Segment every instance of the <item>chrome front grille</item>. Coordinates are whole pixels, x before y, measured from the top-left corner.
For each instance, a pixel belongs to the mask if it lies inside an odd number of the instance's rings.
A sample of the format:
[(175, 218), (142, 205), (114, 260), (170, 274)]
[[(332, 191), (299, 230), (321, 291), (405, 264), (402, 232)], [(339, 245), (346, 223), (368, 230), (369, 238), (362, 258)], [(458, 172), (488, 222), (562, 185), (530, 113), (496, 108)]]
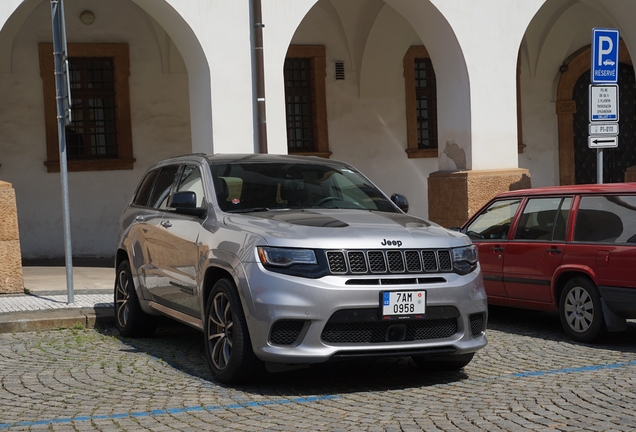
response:
[(426, 273), (453, 272), (453, 264), (450, 250), (444, 249), (406, 250), (394, 249), (386, 250), (332, 250), (326, 252), (329, 269), (332, 274), (385, 274)]
[(360, 273), (362, 274), (367, 273), (367, 266), (364, 254), (362, 251), (348, 251), (347, 254), (350, 269), (352, 273)]

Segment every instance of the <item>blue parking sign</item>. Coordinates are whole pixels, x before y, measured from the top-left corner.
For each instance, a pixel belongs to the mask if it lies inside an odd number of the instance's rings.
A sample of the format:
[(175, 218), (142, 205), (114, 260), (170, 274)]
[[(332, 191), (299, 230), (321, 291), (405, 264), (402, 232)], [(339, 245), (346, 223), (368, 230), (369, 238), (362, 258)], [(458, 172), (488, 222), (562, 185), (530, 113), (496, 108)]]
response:
[(592, 56), (591, 83), (618, 83), (619, 46), (619, 29), (594, 28), (592, 38)]

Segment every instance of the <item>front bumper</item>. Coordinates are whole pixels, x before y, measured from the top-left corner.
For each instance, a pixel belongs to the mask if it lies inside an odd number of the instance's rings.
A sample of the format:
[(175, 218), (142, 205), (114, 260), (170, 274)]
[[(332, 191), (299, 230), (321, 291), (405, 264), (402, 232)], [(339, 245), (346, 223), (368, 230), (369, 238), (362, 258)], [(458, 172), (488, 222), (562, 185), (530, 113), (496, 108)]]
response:
[[(326, 276), (316, 280), (270, 272), (257, 263), (249, 263), (244, 266), (245, 279), (241, 280), (240, 290), (254, 352), (262, 361), (293, 364), (326, 362), (331, 359), (365, 356), (458, 355), (474, 352), (486, 345), (487, 300), (479, 267), (470, 274), (462, 276), (452, 273), (390, 276), (377, 277), (377, 284), (370, 285), (375, 279), (352, 276)], [(426, 311), (424, 320), (385, 321), (380, 318), (380, 291), (405, 291), (426, 290)]]

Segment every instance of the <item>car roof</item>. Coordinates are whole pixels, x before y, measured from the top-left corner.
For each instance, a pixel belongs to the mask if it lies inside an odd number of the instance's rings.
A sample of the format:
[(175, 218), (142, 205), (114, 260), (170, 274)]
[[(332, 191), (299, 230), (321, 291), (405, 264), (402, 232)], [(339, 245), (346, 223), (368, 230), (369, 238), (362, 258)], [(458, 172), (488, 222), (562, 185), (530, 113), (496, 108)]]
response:
[(636, 183), (612, 183), (610, 184), (594, 184), (572, 185), (560, 186), (544, 187), (528, 189), (522, 189), (505, 192), (498, 194), (496, 198), (509, 197), (548, 195), (555, 195), (592, 194), (596, 194), (636, 192)]
[(169, 162), (173, 163), (185, 159), (190, 159), (194, 157), (199, 158), (204, 158), (211, 164), (244, 163), (313, 163), (331, 165), (345, 166), (350, 167), (350, 165), (341, 161), (327, 159), (315, 156), (302, 156), (278, 154), (251, 154), (247, 153), (227, 154), (216, 154), (194, 153), (175, 157), (159, 162), (162, 164)]
[(325, 163), (333, 162), (326, 159), (312, 156), (300, 156), (276, 154), (209, 154), (205, 156), (210, 163), (221, 163), (244, 162), (285, 162), (304, 163), (311, 162)]

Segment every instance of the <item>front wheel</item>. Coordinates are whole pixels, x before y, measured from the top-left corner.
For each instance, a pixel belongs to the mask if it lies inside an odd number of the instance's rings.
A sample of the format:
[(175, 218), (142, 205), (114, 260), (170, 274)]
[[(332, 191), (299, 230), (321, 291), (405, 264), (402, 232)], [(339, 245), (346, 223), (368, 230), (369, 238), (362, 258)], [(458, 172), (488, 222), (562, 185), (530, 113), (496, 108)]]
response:
[(233, 282), (228, 279), (221, 279), (214, 286), (207, 302), (204, 330), (206, 357), (212, 374), (217, 381), (226, 384), (244, 382), (256, 376), (258, 372), (264, 370), (263, 363), (257, 358), (253, 352), (246, 322), (238, 294)]
[(565, 286), (560, 298), (559, 312), (562, 325), (566, 333), (575, 341), (587, 343), (595, 341), (605, 330), (604, 318), (602, 309), (600, 296), (595, 285), (589, 279), (582, 277), (575, 277), (568, 281)]

